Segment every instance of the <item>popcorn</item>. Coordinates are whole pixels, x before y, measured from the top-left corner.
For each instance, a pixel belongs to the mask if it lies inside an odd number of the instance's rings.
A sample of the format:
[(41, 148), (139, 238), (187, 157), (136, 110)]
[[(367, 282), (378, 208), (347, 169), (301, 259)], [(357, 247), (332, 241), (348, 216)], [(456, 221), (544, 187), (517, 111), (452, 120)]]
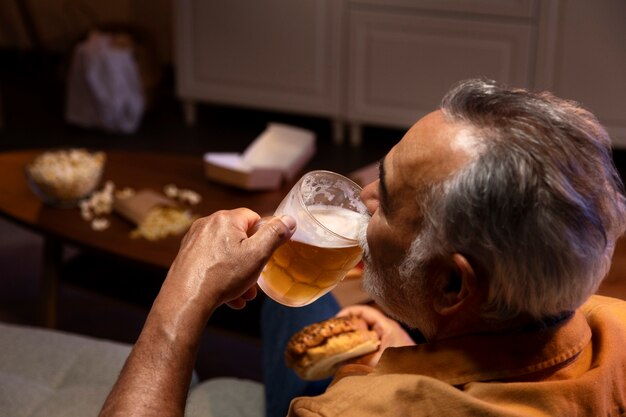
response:
[[(94, 192), (89, 199), (81, 201), (79, 205), (81, 212), (81, 217), (87, 221), (91, 221), (94, 217), (109, 214), (112, 212), (113, 206), (113, 195), (115, 188), (115, 184), (111, 181), (107, 181), (101, 191)], [(94, 230), (105, 230), (103, 229), (98, 229), (94, 228)]]
[(190, 190), (180, 190), (178, 196), (179, 201), (186, 203), (190, 205), (195, 205), (201, 202), (201, 195), (194, 191)]
[(118, 199), (124, 199), (129, 198), (135, 195), (135, 191), (133, 188), (129, 187), (125, 187), (124, 189), (118, 190), (115, 191), (115, 197)]
[(185, 232), (197, 217), (193, 215), (188, 211), (173, 207), (157, 206), (149, 210), (145, 219), (141, 222), (137, 228), (131, 232), (131, 238), (137, 238), (142, 237), (151, 241), (155, 241), (166, 237), (170, 235), (177, 235)]
[(82, 204), (82, 201), (80, 207), (81, 213), (81, 217), (86, 221), (91, 221), (93, 218), (93, 213), (87, 204)]
[(173, 184), (169, 184), (164, 187), (164, 194), (168, 197), (176, 200), (182, 203), (190, 205), (196, 205), (200, 203), (202, 199), (201, 195), (193, 190), (187, 189), (181, 189)]
[(91, 228), (96, 231), (101, 231), (105, 230), (109, 228), (110, 224), (109, 220), (105, 218), (96, 218), (92, 220), (91, 224)]
[(55, 151), (45, 152), (36, 157), (32, 163), (27, 167), (27, 171), (34, 184), (44, 196), (52, 200), (65, 201), (77, 200), (89, 194), (98, 185), (107, 156), (102, 152), (91, 153), (84, 149), (70, 149)]
[[(130, 234), (131, 238), (144, 238), (151, 241), (155, 241), (171, 235), (176, 235), (184, 233), (198, 216), (194, 216), (188, 211), (179, 207), (157, 206), (150, 209), (144, 220)], [(102, 189), (93, 193), (89, 198), (80, 202), (79, 206), (82, 219), (90, 223), (92, 230), (97, 231), (104, 231), (110, 227), (110, 221), (105, 216), (112, 212), (114, 199), (126, 199), (135, 195), (135, 189), (128, 187), (118, 190), (112, 181), (107, 181)], [(200, 194), (188, 189), (179, 189), (175, 184), (169, 184), (164, 187), (164, 192), (169, 198), (191, 205), (198, 204), (201, 200)]]
[(169, 198), (175, 199), (177, 198), (179, 194), (179, 190), (177, 186), (173, 184), (169, 184), (164, 187), (164, 194)]

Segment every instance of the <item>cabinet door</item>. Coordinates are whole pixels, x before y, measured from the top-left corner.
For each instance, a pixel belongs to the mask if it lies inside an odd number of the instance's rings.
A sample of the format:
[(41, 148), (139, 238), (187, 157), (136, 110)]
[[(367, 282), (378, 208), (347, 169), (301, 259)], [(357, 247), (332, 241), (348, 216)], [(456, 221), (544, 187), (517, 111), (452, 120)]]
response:
[(541, 19), (539, 29), (539, 45), (543, 47), (538, 51), (536, 88), (550, 90), (558, 96), (577, 101), (593, 112), (607, 129), (615, 147), (626, 149), (626, 0), (605, 0), (598, 2), (583, 0), (542, 2)]
[(340, 77), (339, 59), (340, 33), (340, 2), (332, 0), (266, 0), (262, 1), (236, 0), (221, 1), (207, 0), (180, 0), (176, 2), (176, 50), (177, 92), (180, 98), (188, 100), (199, 100), (288, 111), (310, 112), (325, 115), (337, 113), (339, 106), (338, 86)]
[(531, 43), (533, 29), (529, 23), (513, 21), (502, 23), (489, 19), (451, 17), (427, 15), (416, 13), (383, 13), (364, 10), (352, 10), (350, 14), (349, 31), (349, 89), (347, 115), (348, 121), (407, 127), (423, 115), (437, 108), (444, 93), (456, 82), (473, 77), (488, 77), (504, 83), (520, 86), (529, 86)]

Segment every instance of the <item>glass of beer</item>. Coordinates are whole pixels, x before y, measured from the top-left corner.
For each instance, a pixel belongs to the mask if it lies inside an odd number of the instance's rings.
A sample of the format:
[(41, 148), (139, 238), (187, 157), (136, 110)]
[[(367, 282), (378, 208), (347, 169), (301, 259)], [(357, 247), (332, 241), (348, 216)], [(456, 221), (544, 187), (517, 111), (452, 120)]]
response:
[(361, 188), (354, 182), (338, 174), (327, 171), (312, 171), (303, 176), (283, 200), (275, 212), (275, 216), (288, 215), (296, 220), (297, 228), (291, 240), (276, 250), (259, 277), (258, 285), (269, 297), (286, 306), (298, 307), (308, 305), (331, 290), (344, 278), (348, 271), (358, 264), (362, 255), (357, 238), (361, 216), (366, 212), (366, 207), (360, 199)]

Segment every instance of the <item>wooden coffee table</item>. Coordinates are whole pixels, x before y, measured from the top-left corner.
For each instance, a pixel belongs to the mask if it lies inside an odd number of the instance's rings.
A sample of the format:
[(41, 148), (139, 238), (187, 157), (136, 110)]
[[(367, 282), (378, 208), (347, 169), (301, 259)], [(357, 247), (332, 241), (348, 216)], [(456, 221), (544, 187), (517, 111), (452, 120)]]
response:
[[(168, 269), (177, 253), (181, 237), (172, 237), (156, 242), (130, 238), (129, 233), (135, 227), (117, 215), (110, 215), (111, 227), (103, 232), (94, 232), (89, 223), (82, 220), (78, 209), (60, 209), (44, 205), (29, 189), (24, 176), (24, 166), (43, 150), (24, 151), (0, 153), (0, 214), (41, 234), (44, 238), (44, 252), (42, 274), (42, 316), (45, 325), (54, 327), (56, 319), (57, 288), (59, 284), (63, 245), (70, 244), (164, 270)], [(113, 181), (118, 187), (149, 188), (161, 191), (165, 185), (172, 184), (197, 191), (203, 196), (202, 202), (192, 210), (199, 215), (208, 215), (218, 210), (242, 207), (248, 207), (263, 215), (272, 213), (293, 184), (285, 184), (281, 189), (270, 192), (249, 192), (210, 182), (205, 178), (201, 156), (170, 155), (141, 152), (107, 151), (107, 163), (104, 179)], [(626, 299), (626, 239), (622, 238), (618, 243), (613, 260), (613, 266), (598, 293)], [(364, 295), (358, 282), (343, 282), (334, 293), (347, 304), (362, 301)]]
[[(128, 237), (135, 226), (115, 214), (109, 215), (110, 228), (101, 232), (92, 231), (89, 223), (81, 218), (79, 209), (64, 209), (47, 206), (30, 190), (24, 175), (24, 166), (44, 150), (23, 151), (0, 153), (0, 214), (41, 234), (44, 238), (44, 252), (42, 274), (42, 307), (43, 321), (47, 326), (54, 327), (56, 320), (56, 303), (62, 256), (63, 245), (68, 244), (132, 261), (152, 267), (167, 269), (177, 254), (181, 236), (171, 237), (155, 242)], [(205, 216), (222, 209), (247, 207), (263, 215), (272, 213), (293, 184), (287, 184), (279, 190), (268, 192), (252, 192), (233, 188), (208, 181), (204, 175), (202, 155), (194, 156), (121, 151), (107, 151), (107, 162), (103, 180), (112, 180), (119, 187), (131, 187), (137, 190), (148, 188), (162, 192), (164, 185), (174, 184), (180, 188), (192, 189), (202, 195), (202, 201), (191, 209), (196, 215)]]

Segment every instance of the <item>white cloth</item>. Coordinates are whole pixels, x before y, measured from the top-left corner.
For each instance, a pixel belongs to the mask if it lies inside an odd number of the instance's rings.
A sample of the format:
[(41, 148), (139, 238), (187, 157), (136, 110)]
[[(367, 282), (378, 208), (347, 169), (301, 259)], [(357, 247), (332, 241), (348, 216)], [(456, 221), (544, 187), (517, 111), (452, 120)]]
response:
[(145, 105), (140, 78), (132, 49), (113, 46), (109, 35), (93, 32), (86, 41), (78, 45), (74, 53), (69, 75), (67, 93), (66, 121), (85, 127), (96, 127), (115, 132), (132, 133), (138, 128), (144, 111)]

